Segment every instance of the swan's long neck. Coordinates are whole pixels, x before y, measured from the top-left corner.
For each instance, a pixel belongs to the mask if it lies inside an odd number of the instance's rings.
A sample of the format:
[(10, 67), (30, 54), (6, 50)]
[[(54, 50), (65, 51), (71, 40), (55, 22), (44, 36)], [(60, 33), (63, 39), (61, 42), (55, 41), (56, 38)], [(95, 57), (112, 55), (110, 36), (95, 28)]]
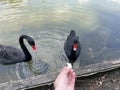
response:
[(24, 39), (26, 39), (28, 42), (27, 37), (28, 36), (24, 36), (24, 35), (20, 37), (19, 40), (20, 45), (25, 55), (25, 61), (28, 61), (32, 59), (32, 57), (30, 53), (24, 43)]

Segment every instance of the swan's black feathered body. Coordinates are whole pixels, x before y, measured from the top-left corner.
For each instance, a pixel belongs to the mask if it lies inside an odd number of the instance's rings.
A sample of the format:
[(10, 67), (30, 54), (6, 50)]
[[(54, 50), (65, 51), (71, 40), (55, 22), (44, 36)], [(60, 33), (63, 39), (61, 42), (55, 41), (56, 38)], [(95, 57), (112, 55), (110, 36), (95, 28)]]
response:
[(35, 43), (33, 39), (29, 36), (25, 35), (21, 35), (19, 39), (19, 42), (22, 49), (22, 51), (14, 47), (10, 46), (6, 46), (0, 45), (0, 63), (3, 64), (13, 64), (21, 62), (26, 62), (31, 60), (32, 58), (32, 57), (28, 50), (24, 44), (24, 41), (22, 40), (26, 39), (30, 45), (31, 45), (33, 49), (37, 49), (35, 47)]
[(76, 34), (74, 30), (71, 30), (70, 34), (68, 36), (66, 41), (64, 45), (64, 49), (65, 53), (68, 58), (70, 63), (73, 65), (73, 64), (76, 60), (80, 54), (81, 49), (79, 39), (78, 35), (77, 37)]

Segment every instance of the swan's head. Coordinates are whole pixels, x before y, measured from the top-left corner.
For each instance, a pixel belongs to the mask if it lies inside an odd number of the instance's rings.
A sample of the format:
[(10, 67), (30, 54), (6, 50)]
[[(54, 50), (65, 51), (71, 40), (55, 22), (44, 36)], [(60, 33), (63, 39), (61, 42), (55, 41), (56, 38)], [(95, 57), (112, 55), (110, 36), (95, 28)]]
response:
[(34, 52), (38, 51), (37, 50), (36, 45), (35, 47), (35, 42), (29, 42), (32, 44), (30, 44)]
[(37, 49), (35, 45), (35, 40), (34, 42), (33, 38), (29, 37), (28, 42), (31, 47), (32, 47), (33, 51), (37, 52), (36, 51)]
[(74, 30), (71, 30), (70, 33), (70, 35), (75, 36), (73, 35), (77, 35), (76, 34)]
[(35, 53), (37, 50), (35, 45), (32, 45), (32, 48)]
[(78, 48), (77, 43), (79, 43), (79, 37), (77, 36), (76, 35), (73, 39), (73, 51), (77, 51)]

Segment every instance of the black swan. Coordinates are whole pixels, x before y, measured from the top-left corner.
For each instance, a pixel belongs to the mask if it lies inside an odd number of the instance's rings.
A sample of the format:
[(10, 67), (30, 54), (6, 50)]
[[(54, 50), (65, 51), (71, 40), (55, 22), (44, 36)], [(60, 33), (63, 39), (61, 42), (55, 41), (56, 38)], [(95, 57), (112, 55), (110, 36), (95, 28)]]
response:
[(64, 44), (64, 49), (65, 53), (69, 60), (69, 61), (72, 65), (73, 67), (73, 64), (76, 60), (80, 54), (81, 49), (79, 39), (78, 35), (77, 37), (76, 34), (74, 30), (71, 30), (70, 34), (68, 35), (67, 39)]
[(32, 58), (31, 54), (29, 52), (24, 43), (24, 39), (26, 39), (28, 43), (33, 49), (35, 52), (36, 49), (34, 40), (29, 36), (25, 35), (21, 35), (19, 39), (19, 42), (22, 49), (22, 51), (14, 47), (10, 46), (6, 46), (0, 45), (0, 63), (3, 64), (16, 64), (17, 63), (30, 61)]

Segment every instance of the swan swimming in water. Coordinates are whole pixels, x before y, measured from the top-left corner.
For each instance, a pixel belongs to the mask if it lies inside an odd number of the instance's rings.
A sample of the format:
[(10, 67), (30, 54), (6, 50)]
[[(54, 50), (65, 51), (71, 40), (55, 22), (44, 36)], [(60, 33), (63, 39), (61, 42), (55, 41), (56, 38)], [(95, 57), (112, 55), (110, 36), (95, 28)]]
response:
[(25, 35), (21, 35), (19, 39), (19, 42), (22, 49), (22, 51), (14, 47), (10, 46), (6, 46), (0, 45), (0, 63), (3, 64), (16, 64), (17, 63), (30, 61), (32, 58), (31, 54), (30, 53), (26, 47), (24, 43), (24, 39), (26, 39), (28, 43), (32, 48), (35, 52), (36, 50), (35, 41), (33, 40), (34, 39), (29, 36)]
[(79, 39), (78, 35), (77, 37), (75, 31), (73, 30), (72, 29), (70, 33), (67, 38), (67, 39), (64, 44), (64, 50), (67, 57), (68, 57), (69, 61), (72, 65), (73, 67), (73, 64), (76, 60), (80, 54), (81, 48), (79, 40)]

